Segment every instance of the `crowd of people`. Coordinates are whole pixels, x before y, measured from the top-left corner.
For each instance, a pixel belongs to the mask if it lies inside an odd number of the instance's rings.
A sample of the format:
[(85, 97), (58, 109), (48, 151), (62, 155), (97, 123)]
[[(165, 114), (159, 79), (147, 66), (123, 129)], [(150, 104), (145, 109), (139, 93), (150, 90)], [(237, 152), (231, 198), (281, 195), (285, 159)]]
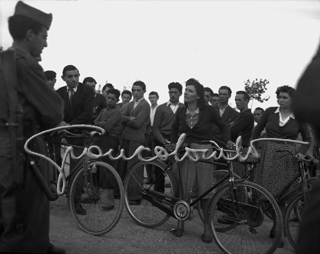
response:
[[(237, 91), (235, 98), (236, 110), (228, 105), (233, 91), (229, 86), (222, 86), (214, 92), (210, 87), (204, 87), (198, 80), (191, 78), (186, 81), (184, 90), (182, 84), (174, 81), (168, 84), (168, 101), (158, 106), (159, 94), (155, 91), (150, 92), (148, 97), (150, 105), (144, 97), (148, 86), (141, 80), (133, 82), (131, 91), (125, 90), (121, 92), (109, 83), (105, 84), (101, 92), (96, 91), (96, 80), (92, 77), (86, 77), (80, 83), (80, 71), (73, 65), (66, 65), (62, 71), (62, 78), (66, 85), (55, 91), (56, 71), (49, 70), (44, 72), (38, 63), (43, 49), (47, 44), (47, 32), (51, 26), (52, 16), (19, 1), (16, 6), (14, 15), (9, 19), (9, 30), (14, 40), (13, 47), (1, 54), (2, 68), (0, 74), (0, 160), (2, 167), (0, 173), (1, 215), (0, 226), (0, 251), (18, 252), (22, 251), (31, 252), (66, 253), (49, 243), (49, 203), (29, 168), (28, 157), (15, 140), (21, 135), (25, 139), (47, 128), (77, 124), (90, 124), (100, 126), (106, 131), (98, 142), (103, 152), (113, 149), (115, 155), (124, 148), (126, 157), (130, 157), (140, 145), (152, 148), (176, 142), (180, 134), (186, 133), (185, 144), (192, 148), (211, 148), (200, 141), (205, 140), (214, 140), (222, 147), (231, 147), (241, 135), (244, 154), (248, 148), (251, 140), (261, 137), (295, 139), (301, 134), (301, 140), (314, 144), (314, 138), (307, 124), (296, 119), (293, 112), (295, 89), (288, 86), (280, 86), (276, 92), (279, 106), (266, 109), (256, 108), (253, 112), (248, 106), (251, 97), (244, 91)], [(261, 150), (261, 159), (257, 167), (257, 181), (271, 193), (276, 196), (292, 178), (292, 173), (296, 171), (297, 165), (291, 155), (283, 155), (279, 157), (275, 151), (288, 149), (301, 158), (309, 148), (310, 156), (314, 155), (312, 148), (303, 145), (298, 152), (294, 146), (275, 142), (267, 142), (257, 148)], [(188, 194), (192, 188), (199, 196), (213, 183), (212, 168), (204, 163), (187, 160), (182, 162), (184, 170), (177, 175), (185, 188), (183, 198), (188, 201)], [(155, 182), (155, 190), (163, 193), (165, 183), (157, 177), (162, 173), (152, 168), (140, 169), (140, 177), (146, 184)], [(138, 159), (112, 161), (108, 158), (102, 158), (108, 163), (115, 167), (122, 180)], [(129, 205), (139, 205), (142, 199), (138, 183), (129, 185)], [(108, 211), (114, 208), (114, 200), (119, 194), (110, 180), (108, 199), (103, 208)], [(212, 240), (210, 225), (205, 224), (201, 240), (209, 244)], [(81, 193), (77, 193), (76, 201), (76, 213), (84, 215), (88, 212), (81, 206)], [(36, 149), (45, 154), (45, 144), (43, 138), (38, 138), (33, 145)], [(83, 151), (77, 147), (82, 141), (75, 138), (67, 141), (74, 147), (75, 156)], [(207, 216), (208, 200), (214, 193), (209, 193), (200, 203), (205, 216)], [(44, 161), (39, 159), (38, 164), (43, 168), (42, 172), (46, 179), (50, 178)], [(173, 233), (177, 236), (182, 236), (184, 226), (180, 223)], [(72, 158), (70, 165), (72, 171), (76, 162)], [(276, 232), (270, 232), (271, 239)], [(241, 167), (237, 173), (242, 174)], [(184, 94), (183, 100), (179, 98)]]
[[(300, 133), (302, 141), (312, 143), (310, 130), (306, 123), (301, 123), (296, 120), (292, 111), (292, 105), (295, 89), (289, 86), (281, 86), (276, 91), (279, 106), (265, 109), (258, 107), (253, 111), (247, 106), (251, 99), (245, 91), (237, 91), (235, 97), (236, 110), (228, 104), (232, 94), (232, 89), (227, 86), (220, 86), (216, 93), (209, 87), (205, 87), (197, 80), (193, 78), (186, 81), (185, 90), (179, 82), (171, 82), (168, 86), (168, 101), (158, 106), (159, 95), (155, 90), (148, 93), (149, 104), (144, 97), (148, 86), (142, 81), (135, 81), (132, 86), (132, 91), (124, 90), (121, 94), (121, 102), (119, 102), (120, 92), (110, 83), (105, 84), (102, 90), (102, 94), (95, 90), (97, 82), (91, 77), (84, 78), (83, 83), (79, 82), (80, 73), (76, 66), (68, 66), (64, 67), (62, 78), (67, 84), (56, 91), (65, 101), (65, 124), (90, 123), (102, 127), (106, 132), (99, 143), (103, 153), (113, 149), (115, 155), (124, 148), (126, 157), (130, 157), (141, 144), (153, 150), (155, 146), (164, 146), (168, 143), (175, 143), (182, 132), (186, 134), (185, 144), (192, 148), (207, 148), (211, 151), (210, 146), (202, 144), (201, 140), (214, 140), (220, 147), (231, 147), (241, 135), (243, 154), (249, 148), (251, 140), (263, 137), (289, 139), (297, 139)], [(295, 176), (298, 166), (294, 157), (277, 153), (278, 150), (289, 150), (301, 159), (308, 149), (312, 151), (309, 155), (314, 156), (312, 150), (307, 146), (302, 146), (298, 152), (296, 146), (285, 143), (267, 142), (257, 147), (261, 153), (261, 160), (257, 167), (257, 181), (276, 197)], [(203, 193), (212, 185), (212, 165), (204, 163), (187, 160), (181, 163), (183, 170), (175, 175), (183, 181), (183, 199), (188, 200), (191, 189), (196, 189), (199, 196)], [(140, 168), (138, 179), (144, 179), (146, 184), (155, 183), (155, 191), (164, 192), (164, 179), (158, 176), (162, 173), (152, 168)], [(114, 161), (104, 158), (104, 160), (116, 168), (123, 181), (127, 172), (138, 160), (138, 157), (128, 161), (124, 160)], [(129, 205), (139, 205), (142, 198), (138, 187), (143, 183), (132, 183), (129, 187)], [(114, 209), (114, 198), (119, 194), (113, 188), (104, 209)], [(210, 225), (205, 225), (202, 241), (209, 243), (213, 240), (210, 231)], [(207, 215), (207, 205), (212, 193), (201, 199), (202, 214)], [(45, 72), (49, 84), (53, 88), (55, 76), (53, 70)], [(244, 164), (234, 163), (235, 172), (242, 176), (245, 169)], [(181, 236), (183, 232), (183, 226), (181, 222), (173, 232), (177, 236)], [(80, 198), (75, 210), (80, 214), (85, 215), (86, 211), (82, 208)], [(298, 182), (292, 184), (288, 191), (297, 188)], [(284, 212), (285, 204), (281, 202), (280, 206)], [(275, 232), (270, 232), (270, 237), (274, 238)], [(74, 94), (70, 94), (70, 89), (75, 89)], [(179, 100), (183, 93), (185, 98)], [(222, 218), (221, 222), (229, 223)]]

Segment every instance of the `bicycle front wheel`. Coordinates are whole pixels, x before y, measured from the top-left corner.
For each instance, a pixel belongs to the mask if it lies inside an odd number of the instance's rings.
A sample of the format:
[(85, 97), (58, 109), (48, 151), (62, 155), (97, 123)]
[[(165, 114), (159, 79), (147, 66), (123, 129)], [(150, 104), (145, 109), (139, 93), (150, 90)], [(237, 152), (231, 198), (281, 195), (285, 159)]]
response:
[(302, 211), (304, 207), (305, 203), (304, 198), (302, 194), (300, 194), (295, 197), (288, 205), (285, 215), (284, 220), (285, 232), (288, 239), (290, 243), (294, 249), (296, 248), (299, 230), (299, 223), (300, 225)]
[[(156, 160), (148, 162), (139, 162), (130, 169), (125, 179), (124, 185), (125, 193), (125, 204), (130, 217), (139, 225), (150, 228), (160, 226), (168, 220), (170, 216), (164, 211), (154, 204), (156, 203), (167, 207), (165, 208), (171, 209), (170, 205), (171, 205), (170, 201), (172, 197), (177, 197), (178, 193), (177, 185), (171, 169), (165, 171), (166, 166), (163, 162)], [(153, 168), (154, 172), (158, 172), (155, 182), (151, 184), (145, 184), (143, 175), (144, 169), (149, 168)], [(137, 194), (134, 200), (133, 193)]]
[[(277, 247), (281, 239), (282, 233), (282, 218), (280, 210), (273, 196), (261, 186), (254, 183), (241, 180), (234, 182), (234, 187), (230, 184), (226, 185), (215, 194), (210, 203), (210, 210), (209, 218), (214, 238), (216, 243), (223, 252), (232, 254), (239, 253), (262, 253), (273, 253)], [(273, 213), (273, 220), (269, 219), (266, 213)], [(269, 238), (271, 230), (275, 236), (273, 240)], [(247, 193), (244, 200), (242, 193)]]
[[(122, 182), (119, 175), (113, 167), (107, 163), (96, 161), (88, 164), (85, 171), (83, 167), (77, 172), (72, 180), (68, 198), (69, 206), (73, 217), (80, 228), (85, 232), (94, 235), (101, 235), (107, 233), (115, 227), (121, 216), (124, 205), (124, 191)], [(120, 195), (117, 200), (114, 197), (114, 190), (119, 190)]]

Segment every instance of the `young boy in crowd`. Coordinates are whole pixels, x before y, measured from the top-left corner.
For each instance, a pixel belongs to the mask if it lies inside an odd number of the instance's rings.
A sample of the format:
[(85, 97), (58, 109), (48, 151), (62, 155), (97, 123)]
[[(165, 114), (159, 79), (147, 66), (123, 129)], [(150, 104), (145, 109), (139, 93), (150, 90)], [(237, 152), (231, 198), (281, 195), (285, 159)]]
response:
[[(113, 149), (112, 155), (114, 156), (118, 153), (119, 141), (118, 137), (121, 133), (122, 120), (122, 116), (120, 110), (115, 106), (119, 100), (120, 93), (119, 90), (111, 88), (107, 93), (106, 97), (107, 107), (103, 109), (98, 116), (94, 121), (95, 125), (96, 125), (104, 129), (107, 132), (103, 135), (102, 135), (99, 141), (99, 146), (102, 150), (103, 154), (107, 152), (111, 149)], [(114, 196), (115, 180), (112, 175), (107, 174), (101, 170), (99, 172), (99, 178), (100, 182), (103, 182), (103, 186), (98, 186), (103, 189), (108, 189), (107, 201), (103, 204), (102, 208), (106, 210), (110, 210), (114, 208)], [(100, 159), (103, 161), (114, 167), (115, 161), (110, 159), (109, 156), (105, 156)]]

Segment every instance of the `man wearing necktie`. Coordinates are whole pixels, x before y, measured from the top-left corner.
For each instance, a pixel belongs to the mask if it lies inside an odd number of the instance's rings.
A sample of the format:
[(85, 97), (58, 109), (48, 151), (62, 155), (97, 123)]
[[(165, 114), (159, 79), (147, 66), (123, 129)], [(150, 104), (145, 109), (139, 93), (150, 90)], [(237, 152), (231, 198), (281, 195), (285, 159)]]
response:
[[(79, 80), (80, 75), (79, 71), (75, 66), (71, 65), (67, 65), (63, 70), (62, 74), (62, 78), (66, 83), (67, 85), (58, 89), (57, 92), (61, 97), (64, 101), (64, 121), (66, 125), (83, 124), (91, 124), (92, 118), (92, 113), (94, 97), (94, 91), (90, 86), (80, 83)], [(76, 205), (76, 211), (78, 214), (85, 215), (86, 211), (82, 207), (80, 203), (80, 199), (81, 193), (77, 193), (79, 202)], [(77, 139), (68, 140), (68, 143), (79, 146), (83, 145), (83, 139)], [(71, 158), (70, 163), (71, 172), (76, 165), (78, 161)], [(77, 157), (83, 152), (83, 149), (74, 147), (74, 152)], [(75, 133), (78, 130), (74, 130)]]

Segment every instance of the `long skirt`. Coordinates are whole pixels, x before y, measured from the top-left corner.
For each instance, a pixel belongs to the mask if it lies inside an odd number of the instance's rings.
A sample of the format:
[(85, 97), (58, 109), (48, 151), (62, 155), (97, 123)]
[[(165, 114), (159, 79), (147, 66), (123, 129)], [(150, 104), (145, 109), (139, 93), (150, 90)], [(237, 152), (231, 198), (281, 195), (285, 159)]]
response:
[[(181, 190), (182, 198), (184, 200), (189, 200), (190, 192), (191, 190), (194, 196), (199, 196), (205, 192), (211, 187), (213, 186), (214, 181), (213, 176), (213, 172), (216, 167), (215, 165), (203, 162), (195, 162), (189, 159), (186, 159), (179, 163), (180, 165), (173, 168), (176, 179)], [(203, 149), (207, 148), (208, 150), (207, 155), (212, 154), (212, 150), (211, 145), (203, 144), (198, 144), (192, 143), (189, 148), (196, 149)], [(211, 192), (207, 194), (204, 198), (205, 199), (211, 198), (215, 192), (211, 191)], [(213, 161), (213, 158), (208, 161)]]
[[(266, 188), (275, 198), (279, 198), (286, 197), (281, 201), (288, 202), (298, 193), (299, 187), (298, 179), (294, 181), (292, 180), (299, 174), (297, 159), (294, 157), (295, 153), (295, 145), (292, 143), (277, 142), (267, 141), (263, 146), (260, 152), (261, 156), (261, 159), (256, 169), (256, 182)], [(286, 196), (289, 192), (290, 194)]]

